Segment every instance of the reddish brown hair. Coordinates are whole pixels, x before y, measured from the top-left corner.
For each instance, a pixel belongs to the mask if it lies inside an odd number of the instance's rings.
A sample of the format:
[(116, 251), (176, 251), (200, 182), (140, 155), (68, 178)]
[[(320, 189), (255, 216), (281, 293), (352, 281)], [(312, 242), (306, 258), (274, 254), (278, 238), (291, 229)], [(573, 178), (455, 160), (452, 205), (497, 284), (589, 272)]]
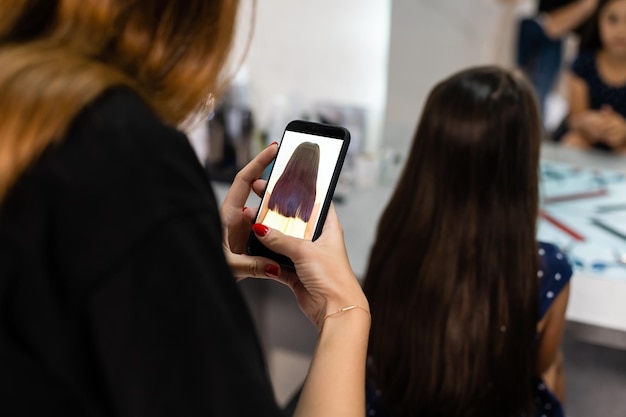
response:
[(316, 188), (320, 158), (320, 149), (318, 144), (307, 142), (303, 142), (296, 147), (287, 164), (284, 171), (276, 183), (272, 191), (268, 204), (269, 209), (277, 211), (280, 214), (287, 217), (297, 217), (301, 219), (305, 222), (309, 221), (316, 198)]
[(210, 93), (220, 94), (227, 80), (223, 69), (231, 48), (238, 5), (238, 0), (161, 0), (155, 1), (103, 0), (0, 0), (0, 202), (20, 174), (51, 143), (62, 138), (70, 122), (81, 109), (108, 87), (124, 85), (135, 90), (167, 124), (178, 125), (205, 103)]

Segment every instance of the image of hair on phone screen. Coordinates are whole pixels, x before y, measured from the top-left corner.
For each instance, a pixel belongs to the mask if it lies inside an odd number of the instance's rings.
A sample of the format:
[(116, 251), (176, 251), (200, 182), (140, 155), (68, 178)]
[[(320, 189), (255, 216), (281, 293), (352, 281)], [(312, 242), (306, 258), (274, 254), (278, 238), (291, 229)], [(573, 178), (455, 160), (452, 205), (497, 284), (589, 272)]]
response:
[[(316, 143), (306, 141), (299, 144), (292, 153), (282, 172), (274, 184), (269, 183), (257, 221), (280, 231), (285, 234), (311, 240), (314, 231), (315, 223), (320, 204), (317, 200), (317, 184), (320, 161), (320, 146)], [(272, 177), (277, 177), (275, 172)]]

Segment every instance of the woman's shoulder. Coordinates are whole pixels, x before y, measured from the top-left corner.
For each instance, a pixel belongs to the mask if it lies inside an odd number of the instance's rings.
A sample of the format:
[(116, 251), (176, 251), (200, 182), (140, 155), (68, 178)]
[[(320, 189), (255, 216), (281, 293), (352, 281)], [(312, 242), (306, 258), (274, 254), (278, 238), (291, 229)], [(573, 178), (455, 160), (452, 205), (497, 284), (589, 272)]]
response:
[[(72, 121), (64, 138), (48, 148), (17, 185), (24, 195), (37, 194), (38, 189), (44, 189), (42, 206), (56, 214), (49, 219), (54, 230), (63, 230), (64, 246), (68, 252), (93, 254), (94, 248), (99, 248), (96, 262), (81, 263), (84, 267), (103, 268), (119, 259), (139, 242), (145, 241), (145, 237), (170, 219), (210, 213), (214, 229), (219, 231), (218, 207), (208, 178), (186, 137), (183, 133), (161, 122), (146, 103), (134, 91), (116, 88), (105, 92), (84, 108)], [(16, 195), (13, 201), (15, 207), (24, 207), (27, 200)]]
[(547, 271), (556, 274), (560, 274), (559, 279), (569, 278), (572, 274), (572, 270), (570, 262), (567, 256), (559, 247), (554, 244), (540, 241), (538, 244), (538, 252), (540, 259), (539, 265), (541, 270)]
[(50, 156), (61, 187), (96, 188), (106, 195), (115, 196), (134, 190), (133, 201), (141, 205), (139, 199), (153, 206), (153, 210), (175, 211), (184, 206), (206, 204), (206, 195), (212, 193), (208, 177), (185, 134), (162, 121), (138, 94), (127, 88), (112, 88), (103, 93), (87, 106), (73, 119), (65, 136), (58, 146), (51, 150)]
[(156, 146), (171, 146), (180, 141), (186, 141), (185, 135), (173, 127), (167, 125), (154, 113), (149, 105), (141, 98), (139, 94), (126, 87), (114, 87), (105, 91), (78, 113), (71, 123), (66, 138), (68, 142), (79, 140), (84, 141), (106, 138), (100, 145), (123, 145), (122, 149), (114, 148), (118, 151), (122, 150), (129, 151), (134, 150), (133, 146), (144, 147), (143, 151), (148, 151)]
[(582, 49), (577, 55), (571, 66), (571, 69), (573, 73), (581, 78), (585, 79), (589, 79), (596, 74), (596, 52), (594, 51)]
[(545, 242), (539, 242), (539, 247), (538, 251), (539, 257), (539, 268), (537, 274), (539, 281), (539, 295), (540, 317), (542, 317), (549, 308), (553, 301), (561, 291), (569, 282), (572, 276), (573, 272), (571, 264), (566, 254), (553, 244)]
[(199, 177), (206, 181), (206, 175), (186, 135), (178, 129), (163, 122), (143, 99), (136, 92), (124, 87), (115, 87), (104, 92), (85, 108), (74, 118), (60, 147), (63, 153), (79, 155), (86, 163), (105, 164), (118, 164), (117, 170), (129, 169), (133, 171), (142, 168), (149, 169), (168, 170), (191, 177)]

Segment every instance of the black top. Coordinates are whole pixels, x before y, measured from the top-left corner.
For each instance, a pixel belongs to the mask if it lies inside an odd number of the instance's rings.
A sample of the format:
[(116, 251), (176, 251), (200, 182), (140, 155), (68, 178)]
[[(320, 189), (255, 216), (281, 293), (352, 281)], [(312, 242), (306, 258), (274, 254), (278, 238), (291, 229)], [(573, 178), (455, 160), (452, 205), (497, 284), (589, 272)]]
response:
[(597, 67), (596, 52), (583, 50), (578, 55), (572, 65), (572, 72), (583, 80), (587, 86), (589, 98), (589, 107), (593, 110), (599, 110), (605, 105), (609, 105), (618, 113), (623, 117), (626, 117), (626, 84), (619, 86), (614, 86), (606, 84), (599, 74)]
[(23, 175), (3, 204), (0, 213), (0, 416), (230, 416), (279, 415), (251, 317), (223, 256), (218, 208), (208, 179), (183, 133), (162, 124), (136, 95), (123, 89), (106, 93), (76, 117), (64, 141), (50, 149)]
[(550, 12), (563, 7), (572, 3), (577, 0), (539, 0), (538, 12)]

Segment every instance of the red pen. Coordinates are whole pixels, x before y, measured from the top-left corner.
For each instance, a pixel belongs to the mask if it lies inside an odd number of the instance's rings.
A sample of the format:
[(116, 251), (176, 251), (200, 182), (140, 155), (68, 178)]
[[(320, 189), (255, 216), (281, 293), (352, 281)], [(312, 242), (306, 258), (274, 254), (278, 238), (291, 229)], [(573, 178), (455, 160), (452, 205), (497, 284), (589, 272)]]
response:
[(547, 204), (575, 200), (585, 199), (599, 197), (604, 196), (608, 194), (608, 189), (599, 189), (597, 190), (563, 195), (557, 196), (547, 197), (543, 199), (543, 204)]
[(547, 221), (562, 231), (570, 236), (575, 240), (582, 242), (585, 241), (585, 237), (579, 233), (573, 230), (562, 222), (549, 214), (542, 210), (541, 209), (539, 216)]

